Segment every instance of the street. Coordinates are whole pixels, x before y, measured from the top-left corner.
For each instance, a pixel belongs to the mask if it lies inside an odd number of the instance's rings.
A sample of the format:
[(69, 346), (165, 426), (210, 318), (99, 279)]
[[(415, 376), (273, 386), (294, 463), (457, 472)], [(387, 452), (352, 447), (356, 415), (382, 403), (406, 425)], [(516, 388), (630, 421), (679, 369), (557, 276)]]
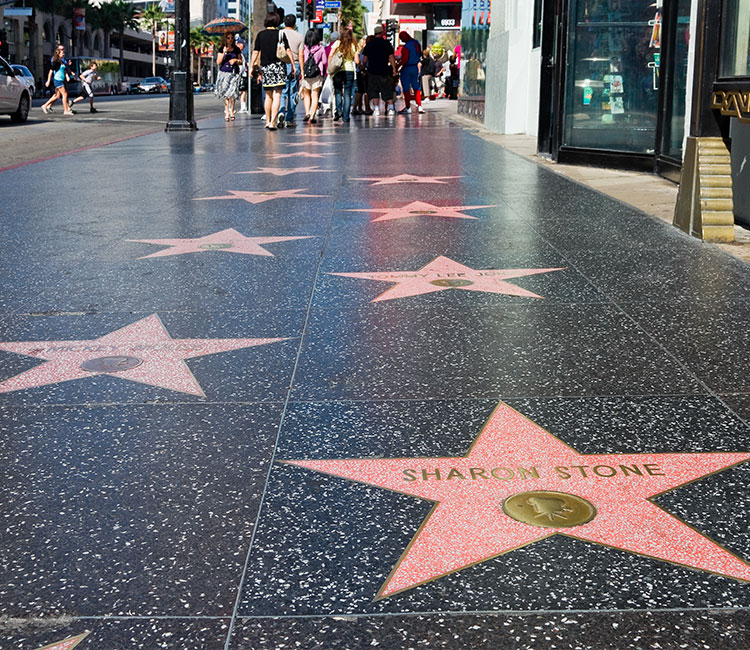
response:
[[(76, 103), (74, 109), (78, 113), (74, 116), (63, 116), (60, 100), (53, 106), (54, 112), (44, 115), (39, 107), (47, 100), (35, 98), (28, 121), (23, 124), (13, 124), (7, 116), (0, 116), (0, 169), (6, 168), (92, 146), (99, 146), (135, 136), (163, 130), (168, 119), (169, 95), (123, 95), (95, 97), (95, 106), (99, 112), (95, 114), (90, 114), (88, 101)], [(194, 95), (195, 119), (199, 120), (223, 112), (221, 102), (211, 93), (198, 93)]]

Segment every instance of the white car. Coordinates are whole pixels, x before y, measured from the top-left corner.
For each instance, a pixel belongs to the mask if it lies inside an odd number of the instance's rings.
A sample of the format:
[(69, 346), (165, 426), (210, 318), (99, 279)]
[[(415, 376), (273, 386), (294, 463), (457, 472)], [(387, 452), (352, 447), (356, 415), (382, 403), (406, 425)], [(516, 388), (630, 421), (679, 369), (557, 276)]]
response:
[(34, 77), (28, 68), (25, 66), (17, 64), (11, 64), (11, 66), (16, 73), (17, 78), (23, 82), (27, 87), (32, 98), (35, 96), (35, 81)]
[(18, 123), (25, 122), (28, 117), (31, 105), (31, 96), (29, 90), (23, 82), (17, 77), (15, 72), (9, 63), (0, 57), (0, 114), (7, 114), (11, 116), (11, 120)]

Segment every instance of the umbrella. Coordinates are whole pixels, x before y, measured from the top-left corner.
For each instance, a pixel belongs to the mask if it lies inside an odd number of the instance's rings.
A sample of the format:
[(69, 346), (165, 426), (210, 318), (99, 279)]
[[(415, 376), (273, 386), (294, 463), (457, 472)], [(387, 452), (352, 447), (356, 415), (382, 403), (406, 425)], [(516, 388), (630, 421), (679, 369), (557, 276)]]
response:
[(222, 34), (226, 32), (233, 32), (240, 33), (248, 29), (244, 23), (234, 18), (220, 17), (211, 21), (203, 27), (202, 32), (205, 34), (212, 34), (210, 35)]

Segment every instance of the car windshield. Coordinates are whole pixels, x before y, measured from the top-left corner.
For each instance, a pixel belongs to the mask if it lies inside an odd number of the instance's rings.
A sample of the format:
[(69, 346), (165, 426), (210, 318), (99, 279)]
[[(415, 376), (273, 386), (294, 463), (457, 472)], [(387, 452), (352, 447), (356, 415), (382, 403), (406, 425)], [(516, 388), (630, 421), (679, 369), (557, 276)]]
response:
[(32, 76), (29, 70), (23, 66), (19, 65), (14, 65), (12, 66), (15, 71), (19, 72), (24, 76)]
[(157, 77), (148, 77), (150, 78), (145, 78), (143, 83), (160, 83), (160, 79)]

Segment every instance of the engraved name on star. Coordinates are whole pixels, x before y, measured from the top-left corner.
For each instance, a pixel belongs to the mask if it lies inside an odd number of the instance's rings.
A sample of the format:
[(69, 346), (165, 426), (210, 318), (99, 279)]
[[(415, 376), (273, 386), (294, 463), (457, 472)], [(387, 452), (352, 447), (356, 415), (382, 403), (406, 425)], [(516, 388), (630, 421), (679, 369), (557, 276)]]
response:
[(136, 259), (144, 259), (193, 253), (220, 252), (265, 256), (274, 256), (263, 245), (309, 238), (314, 236), (247, 237), (233, 229), (229, 228), (200, 238), (168, 239), (134, 239), (125, 241), (168, 246), (167, 248)]
[(285, 168), (260, 167), (256, 170), (250, 171), (233, 172), (233, 174), (237, 174), (241, 175), (248, 174), (270, 174), (276, 176), (285, 176), (300, 173), (333, 173), (338, 170), (324, 169), (314, 166), (307, 166), (309, 167)]
[(281, 153), (277, 154), (265, 154), (269, 157), (274, 159), (297, 158), (322, 158), (326, 156), (332, 156), (336, 154), (333, 152), (320, 153), (306, 152), (303, 151), (301, 152)]
[(386, 177), (383, 176), (373, 177), (351, 178), (351, 180), (358, 181), (372, 181), (371, 186), (399, 184), (405, 184), (409, 183), (416, 184), (448, 184), (447, 180), (462, 178), (464, 176), (420, 176), (409, 174), (401, 174), (396, 176)]
[(204, 393), (185, 361), (197, 357), (283, 341), (288, 338), (192, 339), (172, 339), (158, 315), (154, 314), (95, 339), (47, 341), (0, 342), (0, 350), (28, 356), (46, 362), (0, 382), (0, 393), (4, 393), (86, 378), (102, 374), (202, 397)]
[(254, 204), (259, 204), (268, 201), (284, 198), (329, 198), (325, 195), (321, 195), (299, 194), (308, 190), (304, 188), (300, 189), (293, 189), (269, 191), (239, 191), (229, 190), (229, 195), (196, 198), (192, 200), (198, 201), (213, 200), (242, 200)]
[(377, 302), (453, 289), (500, 294), (533, 298), (544, 297), (505, 281), (509, 279), (564, 270), (564, 268), (518, 269), (489, 269), (481, 270), (471, 268), (444, 256), (440, 256), (416, 271), (350, 272), (338, 272), (329, 274), (338, 276), (398, 283), (393, 287), (387, 290), (375, 298), (370, 302)]
[(371, 222), (379, 222), (407, 218), (417, 216), (425, 216), (447, 218), (476, 219), (479, 218), (464, 213), (463, 210), (471, 210), (498, 207), (495, 205), (472, 205), (450, 206), (440, 206), (420, 201), (415, 201), (401, 207), (385, 208), (347, 209), (346, 211), (358, 212), (383, 213), (382, 215), (371, 220)]
[[(581, 454), (507, 405), (500, 403), (464, 457), (316, 460), (288, 460), (283, 463), (433, 501), (433, 507), (376, 596), (383, 599), (557, 534), (742, 581), (750, 581), (750, 564), (655, 504), (654, 497), (750, 459), (750, 453)], [(572, 557), (569, 566), (558, 567), (563, 573), (577, 570)], [(737, 510), (736, 516), (747, 517), (746, 510)]]

